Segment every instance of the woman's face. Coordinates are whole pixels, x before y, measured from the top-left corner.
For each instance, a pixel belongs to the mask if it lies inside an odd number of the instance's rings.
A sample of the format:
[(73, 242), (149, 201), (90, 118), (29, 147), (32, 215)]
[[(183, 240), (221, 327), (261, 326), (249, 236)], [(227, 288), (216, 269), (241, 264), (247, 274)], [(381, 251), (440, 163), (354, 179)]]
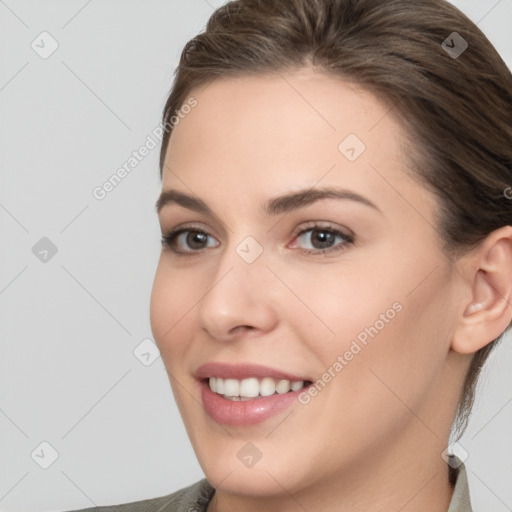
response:
[[(174, 128), (165, 161), (162, 192), (174, 190), (193, 199), (161, 201), (159, 215), (162, 234), (185, 228), (162, 250), (151, 297), (151, 323), (186, 429), (205, 474), (214, 485), (232, 493), (260, 495), (299, 491), (321, 480), (349, 475), (401, 458), (443, 451), (445, 422), (454, 408), (447, 385), (453, 386), (447, 363), (459, 288), (452, 263), (442, 254), (434, 224), (434, 197), (406, 174), (400, 127), (387, 108), (373, 96), (336, 78), (305, 69), (291, 73), (218, 80), (191, 93), (198, 103)], [(287, 391), (286, 379), (312, 386)], [(235, 397), (241, 388), (246, 400), (223, 398), (222, 391)], [(213, 377), (219, 393), (210, 390), (207, 378)]]

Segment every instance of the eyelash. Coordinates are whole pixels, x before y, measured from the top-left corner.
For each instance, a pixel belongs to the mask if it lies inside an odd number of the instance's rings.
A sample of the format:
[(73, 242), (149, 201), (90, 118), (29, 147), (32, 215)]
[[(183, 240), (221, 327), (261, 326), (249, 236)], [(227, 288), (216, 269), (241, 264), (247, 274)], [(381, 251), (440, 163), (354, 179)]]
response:
[[(348, 244), (354, 244), (354, 237), (331, 227), (320, 225), (316, 223), (312, 224), (302, 229), (293, 235), (295, 239), (310, 231), (328, 232), (328, 233), (342, 238), (343, 242), (335, 248), (319, 249), (304, 249), (300, 251), (304, 254), (313, 255), (325, 255), (328, 253), (335, 253), (340, 252), (346, 249)], [(190, 226), (175, 230), (162, 237), (161, 243), (164, 248), (169, 248), (177, 257), (184, 257), (193, 256), (204, 252), (204, 250), (180, 251), (176, 250), (174, 243), (177, 237), (183, 233), (189, 232), (202, 234), (206, 236), (211, 236), (207, 232), (198, 227)]]

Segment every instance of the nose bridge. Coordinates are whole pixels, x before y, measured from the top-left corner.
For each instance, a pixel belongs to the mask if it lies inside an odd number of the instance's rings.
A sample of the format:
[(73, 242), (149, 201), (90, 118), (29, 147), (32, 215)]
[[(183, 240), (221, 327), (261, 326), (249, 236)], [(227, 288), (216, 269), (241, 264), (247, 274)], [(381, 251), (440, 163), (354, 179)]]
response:
[(260, 292), (260, 287), (264, 273), (266, 269), (264, 265), (263, 248), (252, 236), (244, 237), (241, 242), (230, 242), (223, 253), (218, 257), (218, 264), (211, 283), (211, 290), (208, 295), (212, 296), (219, 295), (218, 299), (224, 300), (229, 302), (232, 297), (238, 296), (239, 300), (248, 301), (252, 302), (251, 296)]
[(243, 237), (232, 235), (231, 240), (227, 242), (225, 249), (219, 257), (214, 279), (212, 285), (215, 286), (225, 279), (231, 279), (231, 285), (242, 288), (244, 287), (250, 287), (254, 290), (253, 286), (261, 282), (263, 276), (266, 270), (263, 245), (258, 242), (255, 237), (249, 235)]
[(220, 338), (226, 337), (239, 326), (249, 326), (261, 329), (267, 329), (273, 317), (272, 305), (268, 295), (271, 289), (264, 284), (266, 271), (263, 246), (253, 237), (247, 236), (240, 242), (230, 242), (223, 252), (219, 255), (208, 289), (198, 305), (198, 320), (201, 326), (209, 332), (212, 336)]

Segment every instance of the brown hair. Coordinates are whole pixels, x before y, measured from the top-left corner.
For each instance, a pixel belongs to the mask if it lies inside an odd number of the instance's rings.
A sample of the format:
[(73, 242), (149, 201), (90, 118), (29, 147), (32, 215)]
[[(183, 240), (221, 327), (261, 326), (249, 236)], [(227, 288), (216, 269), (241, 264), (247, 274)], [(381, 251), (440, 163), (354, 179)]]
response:
[[(238, 0), (227, 3), (212, 14), (204, 31), (189, 41), (183, 49), (170, 94), (163, 112), (165, 131), (160, 153), (160, 178), (172, 128), (171, 118), (178, 112), (191, 90), (219, 78), (301, 68), (312, 63), (317, 69), (361, 85), (394, 107), (393, 111), (409, 134), (410, 172), (435, 194), (438, 201), (437, 226), (447, 255), (457, 257), (480, 242), (492, 231), (506, 225), (512, 225), (512, 203), (505, 192), (512, 181), (512, 74), (486, 36), (464, 14), (444, 0)], [(461, 437), (466, 428), (473, 404), (476, 384), (482, 367), (491, 351), (502, 340), (503, 334), (475, 353), (463, 384), (453, 426)], [(450, 48), (463, 50), (463, 39), (469, 46), (460, 56), (450, 52)]]

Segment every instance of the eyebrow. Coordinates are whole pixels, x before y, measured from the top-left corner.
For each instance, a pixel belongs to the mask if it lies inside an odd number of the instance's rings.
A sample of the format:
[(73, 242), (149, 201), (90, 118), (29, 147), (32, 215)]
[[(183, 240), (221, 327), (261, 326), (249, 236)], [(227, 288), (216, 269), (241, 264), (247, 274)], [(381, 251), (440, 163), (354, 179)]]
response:
[[(313, 189), (307, 189), (289, 193), (268, 200), (263, 206), (263, 211), (266, 216), (273, 216), (289, 212), (303, 208), (317, 201), (324, 199), (330, 199), (349, 200), (357, 202), (372, 208), (382, 213), (382, 212), (373, 202), (361, 195), (353, 191), (346, 189), (329, 187), (331, 188)], [(195, 212), (209, 216), (215, 217), (214, 213), (204, 201), (196, 197), (191, 196), (173, 189), (163, 191), (156, 202), (155, 207), (158, 214), (164, 206), (173, 203)]]

